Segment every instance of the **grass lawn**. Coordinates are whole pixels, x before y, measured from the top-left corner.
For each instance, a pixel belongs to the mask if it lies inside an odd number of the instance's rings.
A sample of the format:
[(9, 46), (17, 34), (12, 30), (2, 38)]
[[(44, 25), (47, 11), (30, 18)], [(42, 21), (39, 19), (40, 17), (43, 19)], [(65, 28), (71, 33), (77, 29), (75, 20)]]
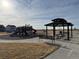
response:
[(39, 44), (33, 43), (0, 43), (0, 59), (40, 59), (44, 57), (54, 51), (59, 47), (55, 45), (48, 45), (43, 43)]

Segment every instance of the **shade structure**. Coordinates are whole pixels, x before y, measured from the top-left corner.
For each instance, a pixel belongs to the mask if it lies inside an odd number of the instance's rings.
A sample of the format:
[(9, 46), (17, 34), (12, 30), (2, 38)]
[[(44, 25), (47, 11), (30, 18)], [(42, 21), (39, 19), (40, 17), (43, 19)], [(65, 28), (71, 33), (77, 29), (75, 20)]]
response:
[(71, 23), (66, 21), (65, 19), (61, 18), (57, 18), (53, 20), (52, 21), (52, 22), (44, 25), (47, 26), (56, 26), (54, 27), (61, 26), (59, 27), (66, 26), (73, 26), (73, 24)]
[[(70, 31), (69, 27), (71, 27), (71, 38), (72, 36), (72, 28), (73, 24), (71, 22), (67, 22), (64, 18), (55, 18), (57, 19), (53, 19), (51, 23), (45, 24), (46, 28), (46, 33), (47, 31), (47, 27), (49, 26), (53, 27), (53, 36), (55, 40), (55, 29), (56, 31), (55, 27), (63, 27), (63, 33), (64, 31), (64, 27), (67, 27), (67, 40), (70, 40), (69, 33), (70, 35), (69, 29)], [(48, 35), (47, 32), (46, 35)]]

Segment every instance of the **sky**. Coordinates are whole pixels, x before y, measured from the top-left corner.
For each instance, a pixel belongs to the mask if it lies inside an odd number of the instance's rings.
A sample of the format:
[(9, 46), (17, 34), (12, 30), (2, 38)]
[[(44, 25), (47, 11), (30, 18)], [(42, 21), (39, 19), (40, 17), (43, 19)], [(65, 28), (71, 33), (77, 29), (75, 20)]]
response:
[(63, 18), (67, 20), (68, 22), (72, 22), (74, 25), (74, 27), (79, 28), (79, 0), (0, 0), (0, 24), (6, 25), (10, 24), (12, 25), (21, 26), (26, 24), (30, 24), (31, 25), (36, 29), (45, 29), (44, 23), (45, 24), (50, 23), (52, 19), (59, 18)]

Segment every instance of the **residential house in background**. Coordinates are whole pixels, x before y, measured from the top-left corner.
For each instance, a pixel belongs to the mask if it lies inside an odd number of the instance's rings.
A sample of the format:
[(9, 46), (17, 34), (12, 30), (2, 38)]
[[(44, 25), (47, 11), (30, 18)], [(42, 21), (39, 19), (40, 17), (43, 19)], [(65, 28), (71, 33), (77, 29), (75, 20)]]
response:
[(0, 25), (0, 32), (4, 32), (5, 30), (5, 26), (4, 25)]
[(16, 26), (14, 25), (7, 25), (6, 28), (6, 32), (14, 32), (16, 30)]

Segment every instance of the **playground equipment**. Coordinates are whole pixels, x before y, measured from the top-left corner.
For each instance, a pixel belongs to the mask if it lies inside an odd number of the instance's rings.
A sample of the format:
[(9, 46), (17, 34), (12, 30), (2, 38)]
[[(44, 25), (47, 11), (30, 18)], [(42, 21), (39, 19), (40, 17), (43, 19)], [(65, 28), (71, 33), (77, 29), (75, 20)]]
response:
[(32, 37), (36, 35), (36, 30), (31, 27), (33, 26), (20, 26), (22, 27), (17, 27), (15, 32), (14, 32), (9, 36), (15, 37), (13, 36), (22, 37)]

